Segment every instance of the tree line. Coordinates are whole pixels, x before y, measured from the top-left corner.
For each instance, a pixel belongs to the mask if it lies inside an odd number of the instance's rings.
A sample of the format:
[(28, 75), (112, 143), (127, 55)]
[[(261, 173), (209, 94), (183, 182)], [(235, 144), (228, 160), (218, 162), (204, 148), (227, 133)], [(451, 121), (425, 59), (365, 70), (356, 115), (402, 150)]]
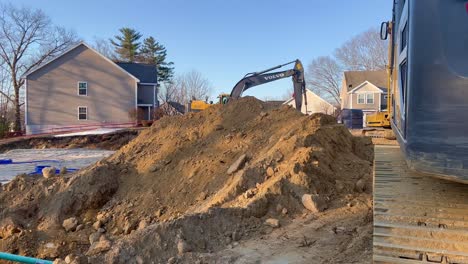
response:
[(340, 93), (343, 75), (343, 71), (366, 71), (381, 70), (385, 69), (388, 62), (387, 52), (388, 46), (388, 42), (380, 40), (379, 33), (377, 29), (372, 28), (353, 37), (336, 49), (332, 55), (322, 56), (313, 59), (308, 65), (306, 78), (308, 87), (317, 94), (338, 107), (340, 104)]

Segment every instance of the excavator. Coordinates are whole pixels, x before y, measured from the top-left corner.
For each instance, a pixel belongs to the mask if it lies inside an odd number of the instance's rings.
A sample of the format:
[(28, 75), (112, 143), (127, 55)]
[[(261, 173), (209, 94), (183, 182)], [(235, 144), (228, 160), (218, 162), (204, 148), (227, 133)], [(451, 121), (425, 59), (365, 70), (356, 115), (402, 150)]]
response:
[[(300, 60), (296, 59), (297, 60), (283, 64), (258, 72), (249, 73), (244, 76), (233, 88), (229, 97), (228, 102), (241, 98), (243, 92), (255, 86), (256, 86), (271, 82), (290, 77), (292, 77), (294, 88), (294, 94), (295, 106), (298, 111), (301, 111), (302, 107), (302, 99), (304, 98), (305, 106), (307, 110), (307, 99), (305, 95), (306, 92), (305, 87), (304, 68)], [(274, 72), (270, 72), (291, 64), (294, 64), (294, 68), (289, 70)]]
[(399, 263), (403, 264), (434, 263), (468, 263), (468, 122), (465, 116), (468, 110), (468, 0), (393, 0), (392, 21), (382, 23), (381, 38), (389, 41), (389, 64), (387, 69), (389, 86), (389, 109), (387, 118), (400, 146), (376, 146), (374, 162), (373, 203), (373, 263)]
[[(204, 110), (213, 105), (213, 102), (208, 102), (208, 99), (204, 100), (206, 101), (193, 99), (190, 102), (188, 105), (188, 112), (198, 112)], [(223, 104), (227, 103), (229, 95), (230, 94), (221, 93), (217, 98), (218, 98), (218, 100), (217, 104)]]
[[(304, 69), (301, 62), (299, 59), (283, 64), (258, 72), (247, 73), (233, 88), (230, 94), (222, 94), (218, 96), (219, 100), (218, 104), (226, 104), (235, 100), (239, 99), (246, 90), (256, 86), (271, 82), (290, 77), (292, 77), (294, 88), (294, 95), (296, 109), (301, 111), (303, 97), (304, 99), (305, 107), (307, 110), (307, 99), (305, 95), (305, 88)], [(189, 105), (192, 112), (196, 111), (200, 111), (205, 109), (212, 105), (206, 102), (197, 100), (193, 100)], [(270, 72), (283, 67), (294, 63), (294, 68), (289, 70), (274, 72)]]

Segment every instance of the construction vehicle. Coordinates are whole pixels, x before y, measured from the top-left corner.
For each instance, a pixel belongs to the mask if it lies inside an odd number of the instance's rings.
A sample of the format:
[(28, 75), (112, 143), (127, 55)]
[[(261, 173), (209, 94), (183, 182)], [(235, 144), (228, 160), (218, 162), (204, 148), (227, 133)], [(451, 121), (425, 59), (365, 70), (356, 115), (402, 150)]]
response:
[[(204, 110), (213, 105), (213, 101), (210, 102), (209, 103), (207, 98), (205, 101), (193, 99), (193, 100), (190, 101), (188, 105), (188, 112), (198, 112)], [(227, 103), (229, 95), (229, 94), (228, 94), (223, 93), (218, 96), (218, 100), (217, 104), (223, 104)]]
[[(303, 97), (305, 100), (305, 106), (307, 110), (307, 100), (305, 94), (305, 88), (304, 71), (303, 66), (300, 60), (296, 60), (258, 72), (248, 73), (235, 85), (230, 94), (220, 94), (218, 97), (218, 104), (224, 104), (240, 98), (243, 92), (253, 87), (267, 83), (290, 77), (292, 77), (294, 88), (294, 94), (296, 109), (301, 110)], [(189, 111), (194, 112), (203, 110), (213, 105), (205, 101), (193, 100), (189, 105)], [(274, 72), (270, 72), (272, 71), (294, 63), (294, 68), (289, 70)]]
[[(243, 92), (255, 86), (256, 86), (271, 82), (290, 77), (292, 77), (294, 88), (294, 95), (296, 109), (301, 112), (302, 106), (302, 100), (304, 97), (305, 106), (307, 110), (307, 99), (305, 95), (306, 91), (305, 88), (304, 69), (302, 64), (300, 60), (296, 59), (297, 60), (280, 65), (258, 72), (248, 73), (235, 85), (230, 94), (229, 101), (237, 99), (241, 97)], [(272, 71), (294, 63), (294, 68), (289, 70), (282, 71), (276, 72), (270, 72)]]
[(460, 0), (394, 0), (392, 21), (382, 24), (381, 37), (390, 40), (389, 84), (389, 121), (400, 146), (376, 146), (374, 165), (374, 208), (373, 263), (468, 263), (468, 124), (464, 115), (468, 110), (468, 2)]

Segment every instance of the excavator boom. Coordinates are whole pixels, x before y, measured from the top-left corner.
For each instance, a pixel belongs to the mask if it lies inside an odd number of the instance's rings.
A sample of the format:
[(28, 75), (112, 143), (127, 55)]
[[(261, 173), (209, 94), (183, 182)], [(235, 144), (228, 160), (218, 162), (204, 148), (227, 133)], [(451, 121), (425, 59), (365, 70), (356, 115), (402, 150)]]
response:
[[(300, 112), (302, 105), (302, 98), (305, 93), (305, 89), (304, 70), (302, 64), (299, 59), (291, 62), (273, 67), (263, 71), (248, 74), (236, 84), (231, 92), (229, 100), (235, 100), (241, 97), (242, 93), (248, 89), (253, 87), (286, 78), (292, 77), (294, 86), (294, 94), (296, 107)], [(295, 64), (293, 69), (283, 71), (273, 72), (269, 72), (293, 63)], [(306, 106), (307, 104), (306, 97), (304, 95), (305, 101)]]

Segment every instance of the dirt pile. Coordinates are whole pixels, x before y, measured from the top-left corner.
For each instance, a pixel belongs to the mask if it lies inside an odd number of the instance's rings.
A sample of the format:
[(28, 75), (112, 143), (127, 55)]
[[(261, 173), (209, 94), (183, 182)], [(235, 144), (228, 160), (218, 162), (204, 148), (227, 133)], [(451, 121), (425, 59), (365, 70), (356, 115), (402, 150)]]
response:
[(2, 153), (14, 149), (33, 149), (56, 148), (83, 148), (96, 149), (117, 150), (119, 149), (137, 136), (139, 131), (132, 129), (130, 130), (123, 130), (101, 135), (93, 135), (71, 136), (62, 137), (46, 136), (39, 136), (28, 138), (15, 138), (3, 140), (0, 144), (0, 153)]
[[(240, 240), (256, 236), (276, 227), (263, 224), (268, 217), (286, 226), (291, 218), (309, 211), (303, 206), (308, 203), (321, 209), (343, 206), (345, 198), (361, 192), (370, 191), (371, 181), (372, 146), (369, 139), (353, 137), (343, 126), (336, 124), (334, 118), (324, 115), (305, 116), (290, 108), (270, 109), (262, 102), (253, 98), (245, 98), (224, 106), (214, 106), (200, 113), (193, 113), (183, 116), (163, 118), (109, 158), (68, 178), (60, 177), (46, 179), (21, 176), (4, 186), (0, 194), (0, 250), (47, 258), (64, 257), (69, 253), (87, 254), (91, 263), (147, 263), (179, 260), (189, 263), (205, 254), (218, 251)], [(68, 231), (61, 225), (67, 220)]]

